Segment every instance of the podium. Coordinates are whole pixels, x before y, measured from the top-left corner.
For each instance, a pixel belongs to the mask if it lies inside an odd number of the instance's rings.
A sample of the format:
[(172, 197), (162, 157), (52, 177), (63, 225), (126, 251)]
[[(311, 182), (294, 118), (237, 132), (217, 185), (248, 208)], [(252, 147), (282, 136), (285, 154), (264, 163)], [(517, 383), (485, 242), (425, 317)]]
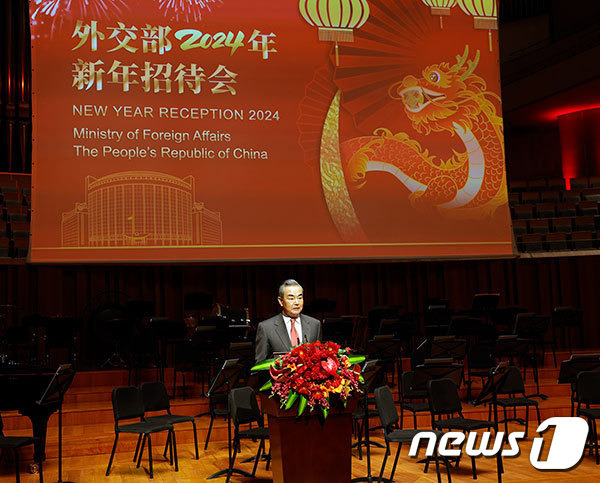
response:
[(303, 416), (297, 419), (297, 405), (288, 411), (280, 409), (279, 402), (261, 393), (262, 410), (267, 414), (271, 448), (271, 463), (274, 483), (306, 483), (348, 483), (351, 478), (352, 413), (356, 408), (357, 402), (355, 398), (349, 399), (346, 409), (340, 402), (331, 408), (325, 422), (315, 413), (309, 416), (308, 408)]

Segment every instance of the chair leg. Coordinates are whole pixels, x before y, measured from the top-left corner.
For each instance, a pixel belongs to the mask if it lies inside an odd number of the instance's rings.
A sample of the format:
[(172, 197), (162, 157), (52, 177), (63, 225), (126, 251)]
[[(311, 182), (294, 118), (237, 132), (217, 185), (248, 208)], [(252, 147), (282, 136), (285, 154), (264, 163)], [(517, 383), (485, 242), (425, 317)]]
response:
[(254, 463), (253, 467), (252, 476), (254, 477), (255, 475), (259, 460), (260, 460), (260, 456), (264, 447), (264, 439), (261, 439), (260, 443), (258, 447), (258, 450), (256, 454)]
[[(232, 453), (232, 457), (230, 460), (230, 464), (229, 469), (227, 474), (226, 483), (229, 483), (229, 481), (231, 477), (237, 453), (235, 450)], [(234, 449), (237, 443), (239, 443), (239, 441), (235, 440), (234, 443)]]
[(149, 470), (149, 478), (153, 480), (153, 465), (152, 454), (151, 435), (147, 433), (148, 449)]
[(508, 434), (508, 430), (507, 419), (508, 419), (506, 407), (503, 407), (504, 420), (505, 428), (505, 434)]
[(415, 412), (413, 412), (413, 419), (414, 429), (417, 429), (417, 413)]
[(38, 462), (39, 470), (39, 482), (42, 483), (43, 483), (43, 462), (41, 458), (40, 459)]
[(402, 403), (400, 405), (400, 429), (403, 429), (403, 419), (404, 409)]
[(164, 449), (163, 454), (163, 458), (167, 459), (167, 452), (170, 448), (171, 453), (170, 454), (170, 462), (171, 466), (173, 463), (173, 459), (171, 443), (170, 432), (166, 440)]
[(525, 438), (529, 437), (528, 436), (528, 432), (529, 414), (529, 407), (528, 405), (524, 408), (526, 409), (525, 428)]
[(213, 414), (211, 412), (210, 417), (210, 421), (208, 430), (205, 442), (204, 449), (205, 450), (206, 450), (208, 446), (211, 433), (213, 425), (214, 419), (215, 419)]
[(394, 462), (392, 469), (391, 475), (390, 476), (390, 480), (393, 481), (394, 476), (396, 469), (399, 457), (401, 451), (402, 443), (399, 443), (398, 446)]
[(175, 432), (173, 429), (171, 432), (171, 446), (173, 451), (174, 457), (175, 471), (178, 472), (178, 458), (176, 440)]
[(195, 420), (192, 420), (193, 430), (194, 441), (195, 453), (196, 459), (199, 460), (198, 444), (197, 433), (196, 425)]
[(116, 449), (118, 440), (118, 433), (115, 434), (115, 439), (109, 460), (108, 466), (106, 472), (106, 476), (109, 476), (110, 471)]
[(170, 451), (170, 455), (169, 460), (170, 465), (173, 466), (174, 462), (173, 448), (172, 441), (173, 432), (174, 431), (170, 430), (168, 432), (167, 443), (169, 447)]
[(384, 455), (384, 459), (383, 459), (381, 467), (379, 476), (378, 481), (383, 481), (383, 476), (388, 456), (388, 452), (386, 450), (386, 452)]
[(20, 483), (20, 475), (19, 460), (19, 456), (18, 449), (15, 448), (14, 451), (15, 467), (16, 483)]
[(173, 381), (173, 396), (171, 397), (175, 398), (176, 396), (176, 386), (177, 376), (177, 372), (176, 368), (174, 368)]
[(473, 479), (477, 479), (477, 478), (476, 459), (473, 457), (471, 457), (472, 469)]
[(138, 458), (138, 454), (142, 438), (142, 434), (141, 433), (138, 437), (138, 438), (134, 455), (133, 462), (136, 462)]
[(269, 470), (271, 459), (271, 446), (267, 455), (267, 459), (265, 467), (266, 471), (270, 471)]
[(434, 454), (435, 461), (436, 467), (436, 471), (437, 479), (438, 483), (441, 483), (441, 477), (439, 465), (439, 458), (437, 452), (437, 450)]
[(138, 455), (138, 459), (136, 467), (139, 468), (141, 464), (141, 461), (143, 454), (146, 442), (147, 436), (148, 435), (144, 434), (143, 435), (142, 443), (140, 451)]

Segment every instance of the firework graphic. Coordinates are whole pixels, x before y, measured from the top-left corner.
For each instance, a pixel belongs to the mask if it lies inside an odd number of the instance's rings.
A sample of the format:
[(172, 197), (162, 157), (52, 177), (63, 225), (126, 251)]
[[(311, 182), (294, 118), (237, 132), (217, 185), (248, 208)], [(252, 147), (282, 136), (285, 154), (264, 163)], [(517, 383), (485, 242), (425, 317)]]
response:
[(102, 20), (111, 18), (116, 14), (121, 14), (128, 9), (125, 0), (32, 0), (33, 8), (33, 12), (31, 18), (32, 25), (50, 25), (50, 38), (55, 31), (62, 29), (64, 23), (79, 19), (91, 18), (95, 20)]
[(182, 21), (194, 21), (198, 22), (206, 12), (210, 12), (213, 7), (221, 4), (221, 0), (157, 0), (159, 8), (169, 20)]

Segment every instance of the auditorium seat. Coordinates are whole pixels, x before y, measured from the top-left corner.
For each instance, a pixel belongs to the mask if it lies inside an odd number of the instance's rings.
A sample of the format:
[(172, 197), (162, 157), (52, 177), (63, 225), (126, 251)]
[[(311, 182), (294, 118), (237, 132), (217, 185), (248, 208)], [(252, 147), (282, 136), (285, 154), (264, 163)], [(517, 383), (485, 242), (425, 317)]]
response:
[(549, 179), (548, 182), (548, 189), (554, 191), (561, 191), (566, 189), (565, 182), (566, 181), (562, 178), (557, 178), (553, 179)]
[(509, 185), (509, 190), (513, 192), (523, 192), (527, 190), (527, 181), (519, 180), (514, 180), (516, 181), (511, 181)]
[(562, 191), (561, 193), (561, 197), (563, 202), (569, 202), (578, 203), (581, 199), (579, 190), (575, 190), (571, 189), (572, 190)]
[(28, 222), (29, 216), (28, 212), (24, 212), (18, 211), (20, 212), (12, 213), (7, 213), (7, 221), (11, 222), (11, 224), (14, 222)]
[(585, 177), (580, 177), (578, 178), (571, 178), (570, 180), (570, 184), (571, 190), (582, 190), (588, 188), (588, 179)]
[(0, 237), (9, 237), (9, 227), (6, 221), (4, 221), (0, 220)]
[(534, 217), (534, 206), (530, 204), (521, 204), (514, 207), (514, 217), (517, 219), (530, 219)]
[(562, 217), (560, 218), (555, 218), (551, 220), (552, 227), (552, 231), (557, 232), (571, 233), (573, 230), (572, 223), (572, 219), (569, 217)]
[(554, 251), (567, 250), (569, 249), (568, 244), (567, 238), (567, 234), (563, 232), (558, 232), (554, 233), (549, 233), (545, 235), (546, 246), (549, 251)]
[(13, 239), (18, 238), (28, 238), (30, 233), (30, 223), (26, 221), (11, 221), (10, 225), (11, 233)]
[(586, 216), (590, 216), (588, 215), (594, 216), (599, 214), (598, 209), (598, 201), (592, 200), (588, 201), (581, 201), (578, 206), (579, 211), (579, 215)]
[(29, 238), (13, 238), (13, 258), (23, 258), (27, 257), (29, 246)]
[(521, 202), (525, 204), (528, 203), (537, 203), (540, 201), (539, 194), (537, 191), (535, 192), (525, 192), (521, 193)]
[(528, 181), (527, 186), (528, 184), (528, 189), (531, 191), (541, 191), (546, 190), (547, 186), (547, 182), (545, 178), (541, 178), (537, 179)]
[(564, 202), (557, 205), (557, 213), (558, 217), (572, 217), (577, 216), (577, 204), (572, 202)]
[(587, 188), (582, 191), (582, 198), (587, 201), (600, 201), (600, 188)]
[(532, 233), (545, 234), (549, 232), (549, 228), (548, 221), (545, 219), (542, 219), (538, 220), (530, 220), (529, 223), (529, 232)]
[(578, 250), (586, 250), (595, 248), (595, 242), (594, 233), (591, 231), (576, 231), (578, 232), (573, 232), (571, 236), (573, 249)]
[(527, 225), (527, 221), (525, 220), (520, 220), (514, 219), (516, 220), (512, 220), (513, 229), (514, 235), (519, 236), (525, 234), (528, 230)]
[(543, 251), (544, 247), (543, 246), (543, 238), (541, 234), (524, 234), (522, 237), (521, 247), (521, 251), (534, 252)]
[(544, 191), (539, 194), (541, 195), (540, 196), (541, 202), (553, 203), (556, 204), (560, 202), (560, 193), (557, 191)]
[(594, 216), (579, 216), (574, 218), (575, 231), (595, 231), (596, 229), (595, 221)]
[(516, 192), (512, 192), (508, 194), (509, 207), (510, 206), (514, 206), (518, 204), (520, 204), (520, 193)]
[(0, 236), (0, 258), (6, 258), (10, 257), (10, 248), (11, 244), (9, 238), (5, 236)]
[(596, 176), (594, 177), (590, 177), (589, 180), (589, 187), (592, 188), (600, 188), (600, 177)]
[(536, 213), (538, 218), (552, 218), (556, 216), (555, 207), (555, 203), (538, 203), (536, 206)]

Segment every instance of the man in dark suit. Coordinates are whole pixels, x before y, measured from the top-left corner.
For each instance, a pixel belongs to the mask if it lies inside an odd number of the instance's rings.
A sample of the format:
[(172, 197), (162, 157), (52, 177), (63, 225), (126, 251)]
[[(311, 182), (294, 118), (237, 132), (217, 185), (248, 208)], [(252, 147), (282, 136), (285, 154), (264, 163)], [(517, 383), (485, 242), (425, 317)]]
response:
[(313, 342), (321, 339), (321, 321), (306, 315), (300, 315), (304, 305), (303, 290), (299, 283), (294, 280), (290, 279), (282, 283), (279, 289), (278, 301), (283, 310), (280, 314), (259, 323), (256, 336), (255, 348), (255, 358), (257, 363), (271, 357), (273, 352), (287, 352), (293, 347), (308, 342)]

